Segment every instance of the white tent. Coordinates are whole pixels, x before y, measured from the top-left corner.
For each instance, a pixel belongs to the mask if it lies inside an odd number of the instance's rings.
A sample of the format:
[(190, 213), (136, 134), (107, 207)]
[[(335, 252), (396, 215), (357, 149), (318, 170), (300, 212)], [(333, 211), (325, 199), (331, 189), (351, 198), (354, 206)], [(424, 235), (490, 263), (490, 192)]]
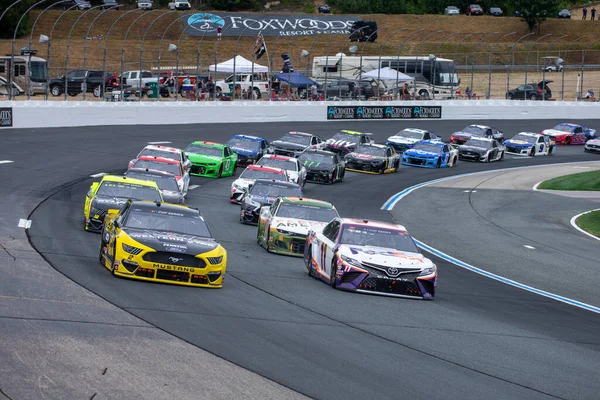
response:
[(265, 73), (269, 71), (268, 67), (264, 66), (254, 63), (254, 68), (252, 67), (253, 63), (252, 61), (248, 60), (238, 54), (236, 57), (216, 65), (209, 65), (209, 71), (224, 72), (234, 72), (234, 58), (235, 60), (235, 73), (250, 73), (253, 71), (256, 73)]
[(377, 69), (373, 70), (366, 73), (361, 74), (361, 78), (379, 79), (385, 81), (397, 81), (402, 82), (415, 80), (410, 76), (402, 73), (388, 67), (383, 67), (385, 68)]

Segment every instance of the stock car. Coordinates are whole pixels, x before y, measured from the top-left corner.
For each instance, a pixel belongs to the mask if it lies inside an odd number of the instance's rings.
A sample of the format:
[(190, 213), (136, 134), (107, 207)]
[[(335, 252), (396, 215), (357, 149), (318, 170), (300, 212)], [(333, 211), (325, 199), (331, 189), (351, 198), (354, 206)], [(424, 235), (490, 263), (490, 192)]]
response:
[(588, 140), (596, 138), (596, 130), (581, 125), (569, 123), (561, 123), (550, 129), (543, 130), (541, 133), (546, 136), (549, 136), (553, 138), (557, 145), (585, 144)]
[(400, 165), (400, 157), (391, 146), (379, 144), (368, 144), (359, 144), (354, 151), (345, 155), (344, 159), (345, 165), (345, 169), (351, 171), (375, 174), (382, 174), (386, 173), (397, 172)]
[(184, 196), (187, 195), (190, 179), (189, 171), (184, 169), (179, 161), (176, 160), (153, 156), (142, 156), (134, 161), (132, 168), (150, 169), (155, 170), (164, 171), (174, 175), (177, 181), (179, 189)]
[(587, 141), (584, 147), (584, 151), (587, 152), (593, 152), (600, 153), (600, 139), (592, 139)]
[(194, 141), (184, 149), (186, 155), (190, 160), (192, 164), (190, 171), (190, 175), (217, 178), (235, 175), (238, 159), (238, 155), (227, 145), (206, 141)]
[(551, 155), (555, 147), (555, 143), (552, 137), (543, 135), (538, 133), (526, 132), (521, 132), (509, 139), (504, 141), (504, 146), (505, 144), (507, 154), (523, 155), (527, 156), (546, 155)]
[(341, 157), (335, 153), (323, 150), (306, 149), (298, 158), (301, 164), (307, 170), (306, 181), (333, 184), (337, 182), (342, 182), (345, 174), (345, 164)]
[(254, 183), (249, 186), (241, 201), (240, 222), (247, 224), (257, 224), (258, 222), (261, 208), (265, 206), (269, 206), (274, 203), (278, 196), (286, 196), (303, 197), (302, 188), (295, 183), (264, 179), (257, 179)]
[(428, 168), (438, 168), (451, 167), (455, 166), (458, 160), (459, 152), (455, 146), (438, 141), (421, 141), (416, 143), (413, 147), (402, 154), (402, 164), (404, 165)]
[(236, 204), (240, 204), (243, 197), (251, 184), (253, 184), (256, 179), (266, 179), (278, 181), (288, 182), (289, 178), (284, 170), (279, 168), (275, 168), (256, 165), (249, 165), (231, 185), (230, 194), (230, 202)]
[(368, 133), (346, 130), (341, 130), (331, 138), (326, 141), (325, 150), (341, 154), (342, 156), (350, 152), (354, 151), (359, 144), (374, 143), (373, 139), (371, 137), (372, 133)]
[(262, 157), (256, 164), (257, 165), (265, 166), (284, 169), (288, 177), (289, 181), (304, 187), (306, 180), (306, 169), (302, 166), (297, 158), (292, 157), (267, 154)]
[(412, 148), (417, 142), (424, 140), (441, 141), (441, 138), (431, 131), (419, 129), (411, 128), (406, 128), (397, 133), (386, 140), (386, 144), (393, 147), (396, 151), (396, 152), (401, 153), (408, 149)]
[(104, 175), (100, 182), (93, 182), (86, 196), (83, 213), (84, 213), (84, 230), (98, 232), (102, 229), (102, 224), (108, 210), (111, 209), (120, 208), (129, 199), (148, 200), (162, 202), (163, 200), (161, 193), (155, 181), (141, 180), (122, 176), (108, 175)]
[(263, 207), (260, 212), (257, 234), (257, 243), (269, 252), (280, 254), (302, 257), (304, 253), (306, 241), (309, 229), (324, 226), (335, 218), (340, 216), (332, 204), (324, 201), (298, 197), (280, 197), (269, 207)]
[(200, 287), (221, 288), (226, 271), (227, 257), (226, 251), (214, 238), (205, 220), (198, 210), (182, 205), (175, 205), (157, 202), (128, 200), (122, 208), (109, 210), (103, 226), (99, 256), (100, 262), (116, 276), (141, 280)]
[(268, 143), (266, 139), (254, 136), (239, 134), (235, 134), (226, 143), (238, 156), (237, 165), (240, 167), (245, 167), (258, 161), (263, 155), (267, 153)]
[(341, 218), (335, 218), (324, 227), (311, 229), (308, 234), (305, 248), (304, 259), (308, 274), (326, 282), (335, 288), (351, 291), (388, 296), (433, 299), (437, 284), (437, 266), (421, 254), (412, 238), (403, 226), (384, 222)]
[(308, 148), (322, 149), (327, 145), (319, 136), (309, 133), (293, 131), (290, 131), (278, 139), (270, 143), (267, 153), (272, 154), (292, 157), (296, 157)]
[(504, 140), (504, 136), (502, 132), (496, 129), (489, 126), (477, 125), (468, 125), (460, 131), (454, 132), (450, 137), (450, 143), (459, 145), (463, 144), (472, 137), (477, 137), (492, 138), (496, 139), (501, 142)]
[(129, 178), (154, 181), (157, 185), (162, 195), (164, 203), (165, 202), (176, 204), (183, 204), (185, 201), (185, 196), (179, 189), (176, 179), (174, 175), (164, 171), (155, 170), (138, 168), (130, 168), (124, 175)]
[(485, 162), (502, 161), (506, 150), (505, 146), (496, 139), (481, 137), (471, 137), (465, 144), (458, 146), (458, 154), (460, 160), (477, 161)]
[(190, 160), (186, 156), (183, 150), (177, 148), (159, 145), (148, 145), (142, 149), (135, 159), (132, 159), (129, 163), (127, 168), (132, 168), (138, 158), (144, 156), (152, 156), (176, 160), (180, 162), (184, 170), (189, 171), (191, 164)]

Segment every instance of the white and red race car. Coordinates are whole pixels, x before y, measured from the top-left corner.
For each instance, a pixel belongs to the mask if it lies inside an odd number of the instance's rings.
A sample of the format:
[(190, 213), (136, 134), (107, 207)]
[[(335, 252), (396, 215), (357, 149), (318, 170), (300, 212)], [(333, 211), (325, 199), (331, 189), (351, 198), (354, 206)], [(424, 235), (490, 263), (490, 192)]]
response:
[(266, 179), (289, 182), (288, 176), (284, 170), (280, 168), (274, 168), (253, 164), (248, 166), (232, 184), (230, 191), (230, 202), (236, 204), (240, 204), (243, 197), (248, 190), (249, 186), (257, 179)]
[(182, 149), (171, 147), (159, 145), (148, 145), (142, 149), (135, 159), (132, 159), (129, 163), (128, 168), (131, 168), (135, 163), (137, 159), (143, 156), (151, 156), (164, 158), (178, 160), (181, 164), (183, 169), (187, 171), (191, 168), (191, 161), (187, 157)]
[(288, 176), (290, 182), (292, 182), (304, 187), (306, 180), (306, 168), (302, 166), (297, 158), (270, 154), (266, 154), (255, 164), (258, 165), (276, 168), (280, 168), (285, 170)]
[(585, 144), (588, 140), (596, 138), (596, 130), (578, 124), (566, 123), (561, 123), (550, 129), (546, 129), (541, 132), (543, 135), (552, 137), (557, 145)]

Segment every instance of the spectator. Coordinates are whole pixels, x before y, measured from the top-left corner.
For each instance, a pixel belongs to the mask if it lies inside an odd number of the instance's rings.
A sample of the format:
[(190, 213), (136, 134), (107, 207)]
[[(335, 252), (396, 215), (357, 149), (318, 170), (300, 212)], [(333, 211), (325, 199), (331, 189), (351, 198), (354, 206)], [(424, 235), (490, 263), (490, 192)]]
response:
[(582, 11), (582, 20), (586, 20), (587, 16), (587, 9), (585, 6)]
[(220, 26), (218, 27), (217, 28), (217, 35), (218, 41), (220, 41), (222, 36), (222, 27)]
[(214, 95), (215, 89), (215, 85), (212, 77), (210, 77), (208, 83), (207, 81), (206, 88), (207, 90), (209, 95), (208, 98), (210, 98), (210, 96)]
[(595, 94), (593, 91), (594, 90), (589, 89), (585, 95), (585, 97), (584, 98), (590, 101), (596, 101)]
[(596, 9), (594, 8), (592, 8), (591, 11), (591, 20), (595, 20), (596, 13)]
[(408, 83), (405, 83), (400, 93), (401, 95), (401, 99), (404, 100), (410, 100), (411, 96), (410, 97), (410, 92)]
[(315, 82), (313, 82), (310, 88), (311, 92), (311, 96), (313, 101), (317, 101), (319, 98), (318, 96), (318, 92), (317, 87)]
[(465, 90), (465, 94), (470, 101), (472, 97), (472, 92), (470, 88), (471, 87), (467, 87)]
[(175, 93), (175, 81), (172, 75), (167, 80), (166, 84), (169, 92), (170, 94)]

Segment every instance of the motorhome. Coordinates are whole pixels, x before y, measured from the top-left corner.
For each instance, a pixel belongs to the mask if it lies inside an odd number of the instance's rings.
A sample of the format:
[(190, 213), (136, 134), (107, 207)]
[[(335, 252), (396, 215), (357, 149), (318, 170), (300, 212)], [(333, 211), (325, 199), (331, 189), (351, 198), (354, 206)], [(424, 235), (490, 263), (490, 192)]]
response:
[(0, 56), (0, 77), (5, 78), (7, 85), (10, 80), (10, 71), (13, 70), (12, 83), (23, 89), (26, 94), (29, 88), (30, 95), (42, 94), (46, 94), (47, 68), (47, 61), (42, 58), (34, 56), (14, 56), (14, 61), (12, 69), (11, 67), (11, 55)]

